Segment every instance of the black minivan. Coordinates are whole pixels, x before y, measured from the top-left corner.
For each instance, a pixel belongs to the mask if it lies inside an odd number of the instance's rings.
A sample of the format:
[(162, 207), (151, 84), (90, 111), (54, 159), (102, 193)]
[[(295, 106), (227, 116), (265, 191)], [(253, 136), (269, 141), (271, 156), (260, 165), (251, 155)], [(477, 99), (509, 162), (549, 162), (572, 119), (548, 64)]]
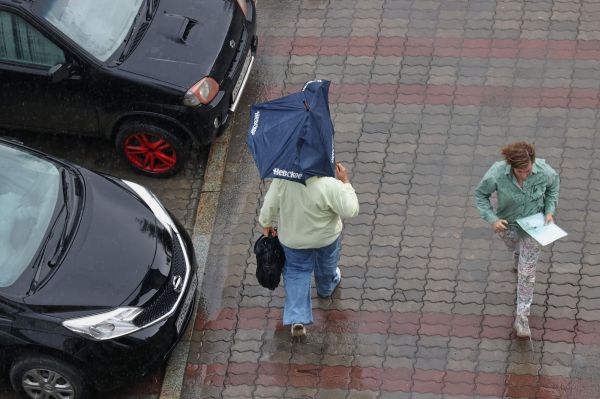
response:
[(180, 170), (189, 154), (192, 143), (207, 144), (227, 126), (231, 113), (235, 111), (253, 65), (256, 45), (256, 0), (0, 0), (0, 127), (82, 135), (100, 135), (114, 141), (118, 152), (135, 170), (150, 176), (169, 176)]
[(146, 374), (163, 363), (183, 334), (192, 314), (197, 290), (196, 264), (191, 240), (185, 230), (150, 191), (135, 183), (96, 173), (0, 138), (0, 296), (0, 364), (6, 367), (13, 388), (26, 398), (55, 397), (78, 399), (88, 398), (98, 391), (110, 390), (131, 379)]

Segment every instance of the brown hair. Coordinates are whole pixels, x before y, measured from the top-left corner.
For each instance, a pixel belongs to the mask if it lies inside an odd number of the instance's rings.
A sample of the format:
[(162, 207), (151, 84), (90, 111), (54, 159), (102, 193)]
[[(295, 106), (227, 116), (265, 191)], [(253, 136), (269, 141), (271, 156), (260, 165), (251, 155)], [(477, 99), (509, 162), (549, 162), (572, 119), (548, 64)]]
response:
[(519, 169), (524, 168), (528, 166), (531, 161), (532, 164), (535, 160), (535, 150), (533, 145), (528, 143), (524, 141), (519, 141), (507, 145), (501, 148), (501, 152), (504, 158), (509, 165), (514, 169)]

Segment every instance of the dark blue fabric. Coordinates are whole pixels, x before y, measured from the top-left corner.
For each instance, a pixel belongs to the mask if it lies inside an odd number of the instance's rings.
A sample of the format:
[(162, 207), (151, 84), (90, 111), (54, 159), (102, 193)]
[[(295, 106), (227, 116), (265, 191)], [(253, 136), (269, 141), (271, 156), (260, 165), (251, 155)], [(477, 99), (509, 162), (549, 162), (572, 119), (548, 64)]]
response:
[(303, 183), (311, 176), (335, 176), (334, 131), (328, 104), (328, 92), (330, 81), (325, 80), (307, 81), (302, 91), (267, 102), (255, 104), (251, 108), (249, 128), (247, 134), (247, 143), (257, 165), (261, 178), (280, 178)]

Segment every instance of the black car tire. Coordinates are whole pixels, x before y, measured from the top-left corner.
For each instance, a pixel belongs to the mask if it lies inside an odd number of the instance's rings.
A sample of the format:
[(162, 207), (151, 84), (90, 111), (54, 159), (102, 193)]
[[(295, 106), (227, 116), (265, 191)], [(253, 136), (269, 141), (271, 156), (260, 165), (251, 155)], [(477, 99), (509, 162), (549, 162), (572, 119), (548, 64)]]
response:
[[(72, 396), (64, 396), (73, 399), (85, 399), (93, 396), (93, 392), (85, 382), (85, 377), (74, 367), (65, 362), (49, 356), (38, 354), (25, 354), (16, 359), (13, 363), (10, 370), (10, 380), (14, 390), (20, 394), (23, 398), (31, 399), (37, 397), (33, 394), (36, 392), (44, 393), (42, 389), (37, 390), (33, 382), (40, 383), (47, 379), (51, 382), (48, 387), (48, 390), (57, 389), (65, 394), (67, 386), (71, 388)], [(29, 385), (25, 381), (28, 377), (33, 383)]]
[(174, 175), (182, 169), (189, 156), (190, 150), (190, 141), (183, 139), (173, 132), (165, 128), (145, 122), (129, 122), (122, 125), (119, 129), (116, 138), (116, 148), (121, 157), (136, 171), (142, 174), (153, 177), (168, 177)]

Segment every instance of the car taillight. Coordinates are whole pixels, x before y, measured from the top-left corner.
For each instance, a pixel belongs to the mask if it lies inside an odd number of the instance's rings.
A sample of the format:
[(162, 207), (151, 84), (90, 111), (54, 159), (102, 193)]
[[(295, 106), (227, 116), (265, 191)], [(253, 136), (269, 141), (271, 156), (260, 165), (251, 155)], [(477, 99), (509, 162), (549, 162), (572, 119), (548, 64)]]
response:
[(247, 0), (237, 0), (237, 2), (243, 12), (245, 17), (247, 18), (248, 16), (248, 7), (246, 1)]
[(205, 77), (198, 82), (187, 91), (184, 96), (183, 104), (187, 106), (194, 107), (203, 104), (205, 105), (210, 103), (220, 90), (220, 86), (213, 78), (209, 77)]

